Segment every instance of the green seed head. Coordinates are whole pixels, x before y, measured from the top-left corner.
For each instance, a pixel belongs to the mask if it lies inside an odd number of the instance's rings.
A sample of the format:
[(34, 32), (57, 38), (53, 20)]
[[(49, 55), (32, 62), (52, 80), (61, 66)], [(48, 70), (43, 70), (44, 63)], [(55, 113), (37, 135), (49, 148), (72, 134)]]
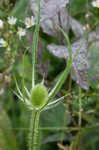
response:
[(46, 102), (48, 98), (48, 93), (46, 87), (41, 83), (39, 84), (37, 84), (34, 88), (31, 93), (31, 102), (33, 106), (33, 107), (37, 108), (41, 108), (43, 105), (44, 107), (44, 105)]

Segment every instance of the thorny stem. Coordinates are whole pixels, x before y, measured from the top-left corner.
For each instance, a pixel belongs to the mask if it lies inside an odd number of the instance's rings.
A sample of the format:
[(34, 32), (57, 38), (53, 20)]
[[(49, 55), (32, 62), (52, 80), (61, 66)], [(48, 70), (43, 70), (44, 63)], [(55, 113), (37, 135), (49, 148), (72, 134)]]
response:
[(32, 112), (31, 125), (30, 129), (31, 127), (31, 132), (29, 136), (30, 136), (30, 140), (29, 143), (30, 141), (29, 146), (29, 150), (37, 150), (38, 149), (38, 145), (39, 137), (38, 138), (39, 132), (39, 123), (40, 111), (38, 110), (34, 112)]

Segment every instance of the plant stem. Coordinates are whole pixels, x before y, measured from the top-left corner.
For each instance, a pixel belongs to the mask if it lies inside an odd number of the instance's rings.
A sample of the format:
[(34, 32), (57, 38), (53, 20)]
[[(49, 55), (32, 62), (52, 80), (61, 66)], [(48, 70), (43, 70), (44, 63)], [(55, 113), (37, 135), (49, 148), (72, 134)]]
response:
[(38, 143), (39, 139), (39, 135), (38, 137), (39, 133), (39, 123), (40, 111), (33, 111), (32, 114), (31, 122), (31, 126), (30, 129), (31, 127), (31, 132), (29, 136), (30, 136), (29, 146), (29, 150), (38, 150), (38, 145), (39, 141)]
[(40, 23), (40, 0), (37, 0), (38, 9), (37, 22), (35, 29), (33, 38), (32, 51), (32, 90), (34, 88), (35, 84), (35, 72), (37, 60), (37, 56), (38, 44), (39, 35)]
[(82, 113), (81, 112), (82, 108), (81, 95), (81, 88), (79, 86), (79, 123), (78, 123), (81, 128), (82, 120)]

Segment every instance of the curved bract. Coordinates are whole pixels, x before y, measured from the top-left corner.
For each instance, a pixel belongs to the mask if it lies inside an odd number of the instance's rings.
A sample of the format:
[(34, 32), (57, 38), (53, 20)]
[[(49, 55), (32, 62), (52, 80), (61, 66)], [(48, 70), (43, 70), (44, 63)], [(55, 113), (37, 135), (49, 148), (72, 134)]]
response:
[(31, 93), (31, 98), (30, 99), (33, 106), (33, 107), (38, 108), (40, 108), (45, 105), (46, 102), (48, 98), (48, 93), (46, 87), (41, 83), (39, 84), (37, 84), (33, 89)]

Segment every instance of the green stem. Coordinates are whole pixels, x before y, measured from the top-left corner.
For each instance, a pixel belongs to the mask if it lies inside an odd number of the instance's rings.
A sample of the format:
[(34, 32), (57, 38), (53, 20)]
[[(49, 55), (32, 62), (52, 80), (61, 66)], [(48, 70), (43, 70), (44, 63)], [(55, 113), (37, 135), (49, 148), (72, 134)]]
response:
[(37, 22), (35, 29), (33, 38), (32, 51), (32, 90), (34, 88), (35, 84), (35, 70), (37, 61), (37, 57), (38, 43), (39, 36), (40, 22), (40, 0), (37, 1), (38, 9)]
[(81, 128), (82, 120), (82, 112), (81, 114), (82, 108), (81, 95), (81, 88), (79, 86), (79, 125)]
[(30, 133), (29, 137), (30, 135), (29, 144), (29, 150), (38, 150), (38, 145), (39, 141), (38, 143), (39, 139), (39, 135), (38, 137), (39, 133), (39, 123), (40, 111), (34, 111), (36, 112), (32, 112), (31, 125), (30, 129), (31, 128)]

